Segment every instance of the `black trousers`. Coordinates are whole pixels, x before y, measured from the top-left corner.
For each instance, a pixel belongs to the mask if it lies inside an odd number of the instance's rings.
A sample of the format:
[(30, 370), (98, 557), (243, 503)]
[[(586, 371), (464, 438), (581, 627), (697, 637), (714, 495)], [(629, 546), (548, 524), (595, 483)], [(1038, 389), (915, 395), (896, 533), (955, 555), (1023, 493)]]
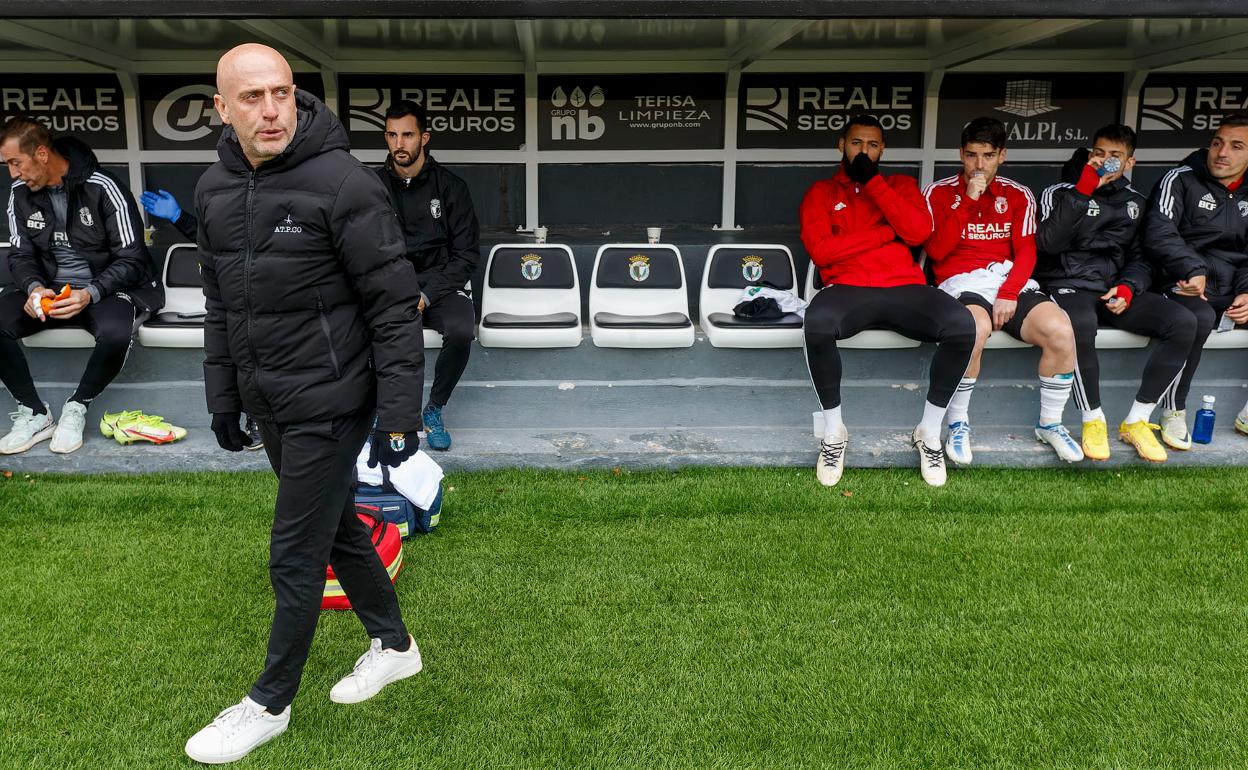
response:
[(371, 409), (329, 421), (283, 425), (257, 420), (266, 451), (279, 482), (271, 539), (269, 569), (276, 605), (264, 669), (249, 693), (254, 702), (279, 710), (292, 702), (299, 685), (319, 616), (328, 565), (332, 565), (353, 608), (371, 638), (380, 638), (384, 647), (401, 646), (407, 637), (394, 588), (371, 541), (370, 530), (355, 515), (351, 489), (355, 460), (370, 431), (374, 418)]
[(837, 284), (820, 290), (807, 308), (804, 325), (805, 345), (808, 366), (822, 408), (831, 409), (841, 404), (842, 365), (836, 341), (869, 329), (891, 330), (915, 340), (939, 343), (931, 367), (927, 401), (939, 407), (947, 406), (968, 366), (976, 336), (976, 327), (971, 313), (957, 300), (935, 287), (920, 285), (880, 288), (850, 286)]
[(472, 299), (459, 291), (443, 297), (434, 305), (427, 307), (423, 314), (423, 325), (443, 334), (443, 346), (438, 354), (429, 400), (431, 405), (443, 406), (448, 402), (468, 363), (475, 327), (475, 312)]
[(129, 300), (116, 295), (109, 296), (87, 306), (73, 318), (41, 321), (26, 314), (24, 307), (29, 297), (21, 292), (9, 290), (0, 295), (0, 378), (16, 400), (41, 414), (43, 410), (43, 402), (37, 391), (19, 340), (43, 330), (57, 328), (83, 328), (94, 336), (96, 343), (76, 390), (71, 399), (87, 404), (100, 394), (122, 369), (131, 345), (136, 314), (135, 307)]
[(1175, 381), (1191, 353), (1197, 331), (1196, 316), (1177, 303), (1168, 301), (1159, 295), (1145, 292), (1135, 295), (1126, 311), (1119, 315), (1110, 312), (1100, 297), (1104, 292), (1082, 290), (1060, 289), (1053, 292), (1052, 299), (1067, 313), (1074, 331), (1076, 346), (1076, 364), (1074, 398), (1077, 406), (1082, 410), (1098, 409), (1102, 405), (1099, 387), (1099, 363), (1095, 343), (1098, 325), (1104, 325), (1156, 339), (1144, 368), (1136, 399), (1142, 403), (1157, 403), (1166, 389)]
[(1229, 306), (1234, 297), (1220, 297), (1209, 300), (1177, 294), (1167, 291), (1163, 297), (1187, 309), (1194, 316), (1196, 323), (1195, 338), (1180, 375), (1162, 394), (1161, 405), (1163, 409), (1185, 410), (1191, 384), (1201, 359), (1204, 344), (1217, 324), (1222, 314)]

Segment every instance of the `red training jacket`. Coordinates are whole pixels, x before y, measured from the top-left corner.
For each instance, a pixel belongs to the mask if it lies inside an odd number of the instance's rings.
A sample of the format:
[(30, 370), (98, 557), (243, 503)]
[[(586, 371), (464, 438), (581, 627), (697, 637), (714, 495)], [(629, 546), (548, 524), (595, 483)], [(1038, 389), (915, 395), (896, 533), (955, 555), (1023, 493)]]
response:
[(937, 284), (955, 275), (986, 267), (991, 263), (1012, 260), (1014, 265), (997, 295), (1001, 299), (1016, 300), (1019, 292), (1030, 277), (1036, 264), (1035, 234), (1036, 230), (1035, 201), (1032, 192), (1022, 184), (997, 175), (976, 202), (966, 195), (966, 183), (962, 173), (933, 183), (924, 190), (935, 224), (933, 233), (925, 245), (926, 253), (932, 261)]
[(809, 255), (818, 268), (824, 285), (839, 284), (869, 287), (888, 287), (926, 283), (925, 279), (909, 248), (923, 243), (933, 231), (932, 217), (915, 180), (906, 175), (877, 176), (861, 187), (840, 169), (834, 177), (815, 182), (805, 195), (800, 207), (801, 238)]

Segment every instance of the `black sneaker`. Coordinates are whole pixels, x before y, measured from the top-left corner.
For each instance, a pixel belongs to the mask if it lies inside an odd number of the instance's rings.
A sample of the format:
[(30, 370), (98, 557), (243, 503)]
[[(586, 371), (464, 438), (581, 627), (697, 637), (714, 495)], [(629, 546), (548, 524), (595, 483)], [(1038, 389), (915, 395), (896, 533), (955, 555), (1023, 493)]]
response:
[(246, 449), (251, 450), (259, 450), (264, 446), (262, 437), (256, 422), (248, 415), (246, 420), (245, 431), (252, 442)]

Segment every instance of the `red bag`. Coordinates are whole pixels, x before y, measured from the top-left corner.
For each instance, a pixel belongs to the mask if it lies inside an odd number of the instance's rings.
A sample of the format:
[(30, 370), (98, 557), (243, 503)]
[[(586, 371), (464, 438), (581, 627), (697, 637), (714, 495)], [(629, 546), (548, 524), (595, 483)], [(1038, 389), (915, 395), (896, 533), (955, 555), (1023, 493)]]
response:
[[(396, 581), (402, 566), (402, 541), (397, 527), (383, 519), (379, 510), (370, 510), (370, 506), (356, 506), (357, 515), (363, 525), (370, 528), (372, 541), (392, 582)], [(349, 601), (331, 566), (327, 568), (327, 580), (324, 591), (322, 605), (322, 610), (344, 610), (352, 608)]]

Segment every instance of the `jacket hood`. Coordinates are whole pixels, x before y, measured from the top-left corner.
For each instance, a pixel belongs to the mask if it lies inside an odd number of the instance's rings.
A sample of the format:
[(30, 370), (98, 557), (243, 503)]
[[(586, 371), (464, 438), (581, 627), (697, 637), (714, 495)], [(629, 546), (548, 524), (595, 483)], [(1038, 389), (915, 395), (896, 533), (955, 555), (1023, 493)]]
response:
[(53, 149), (68, 160), (69, 166), (64, 178), (64, 183), (70, 186), (78, 186), (86, 182), (89, 177), (99, 169), (99, 163), (97, 157), (88, 145), (74, 137), (61, 137), (53, 141)]
[(1183, 164), (1191, 167), (1193, 171), (1202, 181), (1212, 184), (1220, 184), (1212, 176), (1209, 171), (1207, 161), (1208, 149), (1200, 149), (1192, 152), (1183, 160)]
[[(338, 149), (349, 151), (350, 147), (346, 132), (341, 123), (322, 101), (306, 91), (296, 90), (297, 124), (294, 137), (289, 146), (277, 157), (260, 165), (265, 170), (294, 167), (315, 156)], [(251, 166), (243, 153), (234, 127), (226, 125), (217, 144), (218, 154), (223, 164), (233, 172), (251, 172)]]

